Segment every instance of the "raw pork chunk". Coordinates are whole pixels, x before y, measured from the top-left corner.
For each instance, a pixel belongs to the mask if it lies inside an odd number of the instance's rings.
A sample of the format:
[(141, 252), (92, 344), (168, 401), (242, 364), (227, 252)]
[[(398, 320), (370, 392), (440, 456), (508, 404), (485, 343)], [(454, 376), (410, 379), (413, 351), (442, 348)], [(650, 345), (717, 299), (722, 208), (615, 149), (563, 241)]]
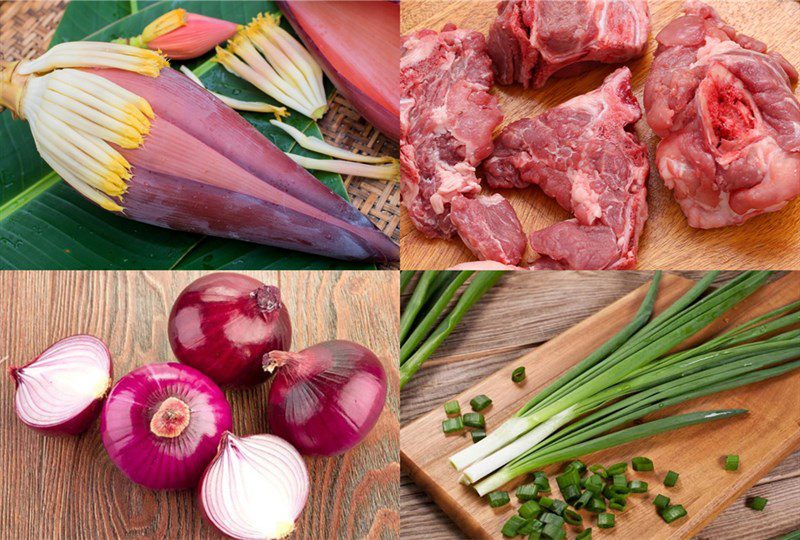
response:
[(496, 98), (489, 93), (493, 78), (484, 36), (478, 32), (460, 29), (448, 23), (440, 33), (430, 30), (422, 30), (403, 38), (401, 62), (401, 146), (400, 151), (402, 180), (401, 191), (403, 202), (414, 225), (428, 237), (450, 238), (456, 231), (450, 219), (450, 202), (456, 196), (477, 194), (480, 190), (479, 180), (475, 177), (475, 167), (492, 152), (492, 131), (503, 121)]
[(568, 77), (577, 75), (600, 63), (620, 63), (641, 56), (645, 50), (650, 28), (649, 10), (646, 0), (502, 0), (497, 7), (498, 15), (489, 31), (488, 48), (493, 62), (496, 82), (506, 85), (516, 82), (528, 87), (541, 88), (551, 76)]
[(571, 100), (535, 118), (519, 120), (506, 127), (495, 142), (494, 154), (482, 164), (486, 179), (491, 187), (524, 187), (534, 183), (576, 218), (531, 233), (531, 246), (540, 256), (533, 268), (554, 269), (622, 269), (634, 267), (636, 261), (639, 237), (647, 217), (646, 180), (649, 170), (646, 148), (628, 128), (641, 118), (641, 108), (632, 93), (630, 69), (621, 68), (607, 77), (600, 88)]
[(767, 51), (766, 44), (740, 34), (720, 20), (713, 8), (693, 0), (685, 4), (685, 15), (669, 23), (657, 36), (658, 48), (645, 88), (644, 101), (648, 124), (661, 138), (655, 160), (660, 176), (673, 192), (691, 227), (710, 228), (739, 224), (756, 215), (778, 210), (800, 193), (800, 106), (790, 87), (797, 82), (798, 72), (779, 54)]
[(517, 265), (524, 254), (526, 247), (526, 239), (519, 220), (511, 204), (500, 193), (490, 196), (481, 196), (471, 199), (461, 196), (454, 198), (451, 203), (451, 219), (461, 239), (479, 260), (494, 261), (508, 265)]

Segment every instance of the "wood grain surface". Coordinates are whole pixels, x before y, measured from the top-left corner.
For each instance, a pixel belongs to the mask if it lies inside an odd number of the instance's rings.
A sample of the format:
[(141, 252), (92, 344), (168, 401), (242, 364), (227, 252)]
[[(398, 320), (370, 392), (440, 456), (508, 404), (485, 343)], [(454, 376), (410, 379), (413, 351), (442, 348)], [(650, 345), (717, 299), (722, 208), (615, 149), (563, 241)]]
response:
[[(437, 354), (403, 391), (401, 421), (404, 425), (432, 409), (437, 412), (442, 403), (499, 370), (509, 369), (508, 364), (527, 352), (537, 350), (539, 345), (639, 286), (650, 277), (649, 273), (629, 272), (558, 272), (508, 275), (469, 314)], [(761, 478), (746, 496), (766, 496), (770, 501), (764, 514), (756, 514), (744, 506), (744, 496), (732, 501), (722, 514), (698, 534), (699, 538), (721, 539), (736, 538), (768, 538), (800, 527), (800, 520), (795, 510), (800, 497), (800, 451), (787, 458), (772, 471), (758, 471)], [(402, 537), (411, 539), (432, 538), (457, 538), (465, 536), (403, 471), (401, 486)], [(771, 414), (800, 410), (795, 396), (793, 400), (768, 409)], [(681, 439), (672, 452), (678, 457), (665, 462), (671, 464), (680, 460), (680, 454), (693, 448)], [(655, 446), (648, 445), (645, 453), (656, 455)], [(493, 416), (499, 413), (492, 408), (487, 420), (491, 426)], [(746, 488), (741, 478), (736, 478), (737, 489)], [(407, 426), (401, 433), (404, 449), (406, 444)], [(731, 273), (723, 273), (718, 282), (729, 280)], [(651, 537), (650, 532), (623, 537)], [(623, 525), (632, 520), (626, 512)], [(688, 277), (697, 278), (697, 273), (684, 273)], [(680, 497), (690, 498), (688, 489)], [(739, 404), (733, 391), (730, 399)], [(750, 464), (754, 467), (756, 458), (750, 457)], [(626, 449), (619, 457), (629, 457)], [(528, 369), (529, 381), (534, 372)], [(685, 465), (681, 473), (689, 473)], [(661, 524), (655, 531), (666, 528)], [(650, 485), (661, 484), (659, 479)], [(791, 276), (796, 282), (800, 276)]]
[[(657, 174), (652, 161), (658, 140), (642, 118), (635, 126), (640, 139), (647, 144), (651, 162), (651, 172), (647, 183), (650, 217), (641, 236), (638, 268), (643, 269), (800, 269), (800, 196), (780, 211), (751, 219), (742, 226), (710, 230), (691, 229), (679, 207)], [(765, 41), (771, 49), (781, 53), (794, 65), (800, 67), (800, 5), (797, 0), (708, 0), (722, 18), (741, 32)], [(535, 116), (574, 97), (595, 89), (616, 66), (601, 67), (579, 77), (551, 81), (542, 89), (525, 91), (518, 85), (505, 87), (495, 86), (493, 92), (498, 98), (506, 120), (498, 129), (518, 119)], [(496, 1), (463, 0), (443, 2), (439, 0), (403, 0), (401, 7), (401, 26), (403, 34), (427, 27), (438, 30), (447, 22), (486, 33), (496, 14)], [(429, 240), (416, 230), (403, 208), (401, 215), (401, 266), (405, 269), (443, 269), (475, 258), (457, 237), (453, 240)], [(500, 191), (513, 205), (527, 234), (572, 216), (535, 187), (526, 189)], [(649, 0), (652, 18), (652, 28), (648, 51), (643, 57), (627, 63), (633, 73), (634, 92), (641, 103), (643, 88), (655, 48), (655, 36), (661, 28), (681, 13), (682, 0)], [(529, 248), (526, 259), (536, 258)]]
[[(294, 350), (328, 339), (348, 339), (366, 345), (382, 359), (389, 375), (390, 392), (380, 420), (363, 443), (338, 458), (306, 459), (312, 482), (308, 505), (301, 516), (295, 538), (397, 538), (399, 534), (399, 467), (397, 342), (399, 301), (397, 272), (247, 272), (266, 283), (278, 285), (292, 317)], [(111, 463), (102, 446), (97, 423), (79, 437), (51, 438), (30, 430), (16, 419), (13, 404), (13, 383), (3, 373), (0, 390), (0, 538), (16, 540), (106, 538), (216, 538), (220, 536), (201, 517), (192, 491), (155, 492), (133, 484)], [(112, 351), (116, 379), (138, 365), (174, 360), (165, 331), (172, 300), (201, 272), (0, 272), (0, 360), (4, 367), (25, 363), (59, 338), (76, 333), (88, 333), (104, 338)], [(267, 385), (255, 388), (225, 392), (232, 406), (236, 434), (264, 433), (268, 428), (265, 411)]]

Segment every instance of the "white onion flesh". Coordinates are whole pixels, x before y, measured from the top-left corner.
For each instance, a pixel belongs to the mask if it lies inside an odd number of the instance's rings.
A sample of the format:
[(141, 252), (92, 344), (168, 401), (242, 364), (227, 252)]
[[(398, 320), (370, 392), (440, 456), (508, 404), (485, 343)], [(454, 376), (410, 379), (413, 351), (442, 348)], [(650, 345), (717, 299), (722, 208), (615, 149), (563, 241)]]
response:
[(66, 338), (54, 344), (29, 364), (11, 371), (17, 383), (15, 405), (17, 414), (24, 423), (32, 427), (46, 430), (69, 424), (96, 402), (104, 397), (111, 385), (111, 358), (105, 343), (89, 335), (78, 335)]
[(306, 505), (309, 489), (308, 473), (303, 459), (294, 447), (280, 437), (266, 434), (241, 437), (226, 433), (220, 442), (218, 454), (206, 470), (200, 486), (200, 503), (207, 517), (222, 533), (237, 539), (274, 539), (286, 537), (294, 530), (294, 523)]

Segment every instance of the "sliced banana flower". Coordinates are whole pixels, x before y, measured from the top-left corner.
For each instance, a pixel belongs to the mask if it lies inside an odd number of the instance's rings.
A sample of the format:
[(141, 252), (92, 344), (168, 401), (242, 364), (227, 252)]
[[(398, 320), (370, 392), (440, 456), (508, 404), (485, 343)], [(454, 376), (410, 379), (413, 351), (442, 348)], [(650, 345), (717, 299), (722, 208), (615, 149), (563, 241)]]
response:
[[(269, 113), (274, 114), (277, 119), (291, 115), (284, 107), (279, 107), (263, 102), (256, 102), (244, 101), (233, 98), (212, 91), (208, 91), (230, 107), (237, 110), (254, 112)], [(204, 88), (205, 87), (200, 78), (191, 71), (186, 65), (180, 67), (180, 71), (195, 83)]]
[(224, 66), (229, 72), (246, 80), (274, 99), (315, 120), (321, 118), (328, 108), (323, 85), (322, 70), (305, 49), (289, 34), (278, 26), (279, 17), (267, 14), (256, 17), (250, 24), (243, 28), (228, 42), (227, 50), (217, 46), (214, 61)]

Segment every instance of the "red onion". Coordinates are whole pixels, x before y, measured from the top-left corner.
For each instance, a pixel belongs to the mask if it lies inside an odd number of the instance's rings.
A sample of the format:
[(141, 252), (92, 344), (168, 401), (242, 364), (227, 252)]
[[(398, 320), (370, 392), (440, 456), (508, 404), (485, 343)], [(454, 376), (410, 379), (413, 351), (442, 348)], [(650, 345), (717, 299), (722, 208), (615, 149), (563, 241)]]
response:
[(270, 431), (289, 441), (303, 454), (329, 456), (339, 454), (361, 442), (376, 423), (384, 405), (387, 391), (387, 378), (382, 364), (372, 351), (355, 343), (340, 340), (321, 343), (297, 353), (274, 351), (269, 354), (264, 366), (268, 370), (279, 368), (269, 391), (267, 411)]
[(203, 372), (219, 384), (237, 386), (261, 383), (270, 376), (261, 368), (263, 357), (269, 352), (276, 349), (285, 350), (291, 346), (291, 325), (288, 312), (281, 302), (279, 289), (242, 274), (221, 272), (207, 275), (193, 282), (182, 291), (172, 308), (168, 328), (170, 343), (177, 359)]
[(237, 539), (273, 539), (287, 537), (294, 529), (294, 523), (306, 504), (309, 490), (308, 472), (301, 456), (290, 444), (277, 436), (265, 434), (245, 437), (237, 437), (227, 431), (223, 436), (216, 456), (206, 470), (200, 483), (198, 496), (200, 507), (209, 521), (224, 534)]
[(10, 374), (16, 385), (15, 408), (19, 419), (29, 427), (51, 434), (73, 435), (85, 431), (100, 413), (102, 402), (112, 383), (112, 365), (109, 350), (103, 342), (91, 335), (75, 335), (58, 341), (25, 366), (11, 369)]
[(193, 368), (176, 363), (162, 363), (139, 367), (120, 379), (113, 388), (102, 411), (101, 432), (103, 443), (111, 459), (132, 481), (152, 489), (181, 489), (195, 487), (205, 468), (212, 459), (223, 433), (231, 428), (231, 409), (223, 393), (211, 379)]

